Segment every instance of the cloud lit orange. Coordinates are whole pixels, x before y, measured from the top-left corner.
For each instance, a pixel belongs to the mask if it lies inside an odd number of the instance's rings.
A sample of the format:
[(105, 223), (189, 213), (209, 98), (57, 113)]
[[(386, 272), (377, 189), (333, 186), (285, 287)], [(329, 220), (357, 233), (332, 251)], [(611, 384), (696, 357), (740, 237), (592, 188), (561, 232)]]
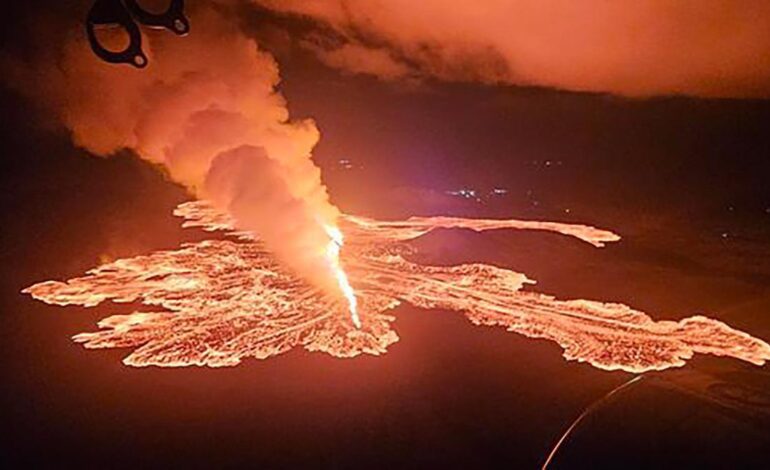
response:
[[(450, 80), (544, 86), (578, 91), (605, 92), (630, 96), (682, 94), (715, 97), (770, 97), (770, 2), (762, 0), (707, 0), (685, 1), (649, 0), (632, 1), (512, 0), (355, 0), (253, 0), (264, 6), (281, 12), (308, 16), (333, 29), (334, 40), (319, 41), (313, 48), (327, 64), (360, 73), (370, 73), (386, 78), (400, 78), (415, 74)], [(362, 57), (368, 48), (369, 58)]]

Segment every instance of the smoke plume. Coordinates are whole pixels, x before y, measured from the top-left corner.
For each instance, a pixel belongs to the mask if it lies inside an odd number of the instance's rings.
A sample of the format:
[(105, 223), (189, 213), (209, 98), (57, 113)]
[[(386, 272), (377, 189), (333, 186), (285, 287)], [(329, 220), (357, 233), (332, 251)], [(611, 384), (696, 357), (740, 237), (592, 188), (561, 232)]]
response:
[(715, 97), (770, 97), (770, 2), (763, 0), (641, 0), (635, 1), (573, 0), (251, 0), (280, 13), (294, 14), (313, 19), (324, 26), (303, 41), (325, 64), (354, 73), (366, 73), (385, 79), (411, 78), (417, 75), (445, 80), (544, 86), (579, 91), (606, 92), (629, 96), (680, 94)]
[(129, 147), (142, 158), (160, 166), (175, 181), (185, 186), (193, 195), (213, 201), (219, 209), (229, 213), (240, 229), (256, 232), (288, 267), (317, 285), (336, 293), (336, 281), (325, 255), (330, 238), (325, 227), (335, 226), (338, 211), (330, 202), (319, 171), (309, 156), (320, 135), (313, 121), (290, 121), (284, 98), (275, 90), (280, 78), (275, 60), (239, 31), (237, 19), (223, 13), (224, 9), (198, 5), (188, 12), (194, 29), (189, 36), (180, 38), (165, 31), (144, 31), (149, 40), (143, 44), (151, 65), (142, 70), (102, 63), (91, 51), (80, 30), (66, 41), (55, 57), (24, 63), (16, 60), (9, 75), (20, 90), (37, 100), (70, 130), (76, 144), (103, 157)]

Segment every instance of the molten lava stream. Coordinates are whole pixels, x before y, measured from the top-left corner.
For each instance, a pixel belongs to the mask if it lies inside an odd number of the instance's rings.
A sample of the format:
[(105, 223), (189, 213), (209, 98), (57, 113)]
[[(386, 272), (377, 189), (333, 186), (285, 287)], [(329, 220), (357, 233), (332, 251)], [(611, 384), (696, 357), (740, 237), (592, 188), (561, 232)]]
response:
[(361, 323), (357, 309), (357, 301), (355, 293), (349, 282), (347, 275), (341, 265), (340, 260), (340, 252), (344, 242), (342, 232), (336, 227), (326, 225), (325, 228), (331, 239), (327, 248), (327, 255), (336, 280), (347, 302), (353, 324), (360, 329)]
[(325, 227), (330, 239), (325, 256), (346, 303), (288, 273), (251, 233), (234, 231), (232, 220), (203, 201), (181, 204), (174, 213), (185, 219), (184, 226), (229, 233), (229, 239), (186, 244), (176, 250), (158, 252), (105, 264), (67, 282), (45, 281), (23, 290), (48, 304), (93, 306), (106, 300), (144, 303), (150, 311), (110, 316), (99, 322), (99, 331), (78, 334), (73, 339), (88, 348), (134, 348), (123, 362), (133, 366), (232, 366), (249, 357), (264, 359), (298, 347), (342, 357), (383, 353), (399, 338), (391, 327), (395, 318), (387, 313), (403, 301), (420, 308), (460, 311), (475, 325), (498, 326), (529, 337), (547, 339), (563, 347), (565, 359), (586, 362), (598, 368), (638, 373), (681, 366), (696, 353), (732, 357), (761, 366), (770, 356), (770, 344), (708, 317), (696, 316), (677, 321), (655, 321), (646, 314), (623, 304), (586, 300), (560, 300), (544, 294), (521, 290), (533, 282), (524, 274), (485, 264), (467, 264), (455, 266), (424, 266), (405, 259), (409, 241), (436, 228), (460, 227), (481, 231), (500, 228), (553, 231), (577, 238), (598, 248), (620, 239), (614, 233), (588, 226), (544, 222), (436, 217), (384, 222), (360, 217), (345, 216), (341, 221), (348, 240), (342, 253), (342, 231), (336, 227)]

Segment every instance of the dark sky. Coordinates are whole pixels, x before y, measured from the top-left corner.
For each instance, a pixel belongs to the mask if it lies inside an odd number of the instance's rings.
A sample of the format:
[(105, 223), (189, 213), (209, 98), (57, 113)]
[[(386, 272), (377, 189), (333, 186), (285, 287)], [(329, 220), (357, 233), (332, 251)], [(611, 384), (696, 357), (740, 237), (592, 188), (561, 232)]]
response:
[(504, 187), (510, 191), (505, 207), (539, 217), (565, 217), (564, 209), (599, 224), (598, 213), (625, 214), (640, 222), (716, 228), (739, 221), (765, 231), (770, 223), (770, 187), (765, 183), (770, 175), (770, 102), (758, 100), (709, 100), (681, 97), (646, 99), (627, 99), (606, 95), (570, 93), (545, 89), (448, 84), (432, 81), (417, 90), (367, 77), (342, 75), (318, 64), (297, 49), (279, 55), (284, 79), (281, 87), (295, 116), (314, 116), (323, 134), (315, 153), (318, 162), (334, 169), (326, 174), (333, 192), (342, 190), (348, 178), (334, 171), (335, 161), (344, 157), (364, 166), (352, 179), (363, 178), (374, 191), (363, 203), (354, 197), (347, 204), (367, 204), (377, 199), (377, 192), (395, 186), (427, 188), (437, 192), (464, 187)]

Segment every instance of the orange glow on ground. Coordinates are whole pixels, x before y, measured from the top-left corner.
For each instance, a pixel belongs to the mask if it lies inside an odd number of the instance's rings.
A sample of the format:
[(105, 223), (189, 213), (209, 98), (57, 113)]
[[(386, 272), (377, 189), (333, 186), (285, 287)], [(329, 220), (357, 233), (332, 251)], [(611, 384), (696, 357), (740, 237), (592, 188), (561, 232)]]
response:
[(462, 311), (473, 324), (504, 327), (507, 331), (555, 342), (563, 348), (565, 359), (585, 362), (602, 369), (639, 373), (681, 366), (696, 353), (731, 357), (759, 365), (770, 359), (770, 344), (713, 319), (698, 315), (678, 321), (654, 321), (649, 315), (622, 304), (588, 300), (560, 300), (551, 296), (522, 290), (524, 285), (534, 283), (523, 274), (486, 264), (469, 264), (445, 267), (419, 265), (408, 260), (409, 247), (403, 243), (437, 228), (461, 227), (479, 231), (501, 228), (553, 231), (578, 238), (597, 247), (620, 239), (616, 234), (589, 226), (533, 221), (424, 217), (388, 222), (353, 216), (342, 217), (341, 228), (347, 237), (344, 253), (339, 252), (341, 244), (333, 240), (331, 251), (337, 263), (344, 262), (347, 275), (340, 269), (340, 284), (348, 297), (346, 305), (286, 272), (251, 234), (233, 231), (231, 220), (201, 201), (181, 204), (174, 213), (185, 219), (184, 226), (229, 233), (230, 240), (210, 240), (187, 244), (178, 249), (114, 261), (89, 271), (85, 276), (64, 282), (45, 281), (23, 291), (49, 304), (94, 306), (108, 299), (114, 302), (142, 302), (148, 310), (107, 317), (99, 322), (100, 331), (78, 334), (73, 339), (88, 348), (132, 348), (124, 363), (133, 366), (233, 366), (250, 357), (264, 359), (298, 347), (342, 357), (382, 353), (399, 338), (390, 326), (395, 319), (387, 313), (403, 301), (420, 308)]

